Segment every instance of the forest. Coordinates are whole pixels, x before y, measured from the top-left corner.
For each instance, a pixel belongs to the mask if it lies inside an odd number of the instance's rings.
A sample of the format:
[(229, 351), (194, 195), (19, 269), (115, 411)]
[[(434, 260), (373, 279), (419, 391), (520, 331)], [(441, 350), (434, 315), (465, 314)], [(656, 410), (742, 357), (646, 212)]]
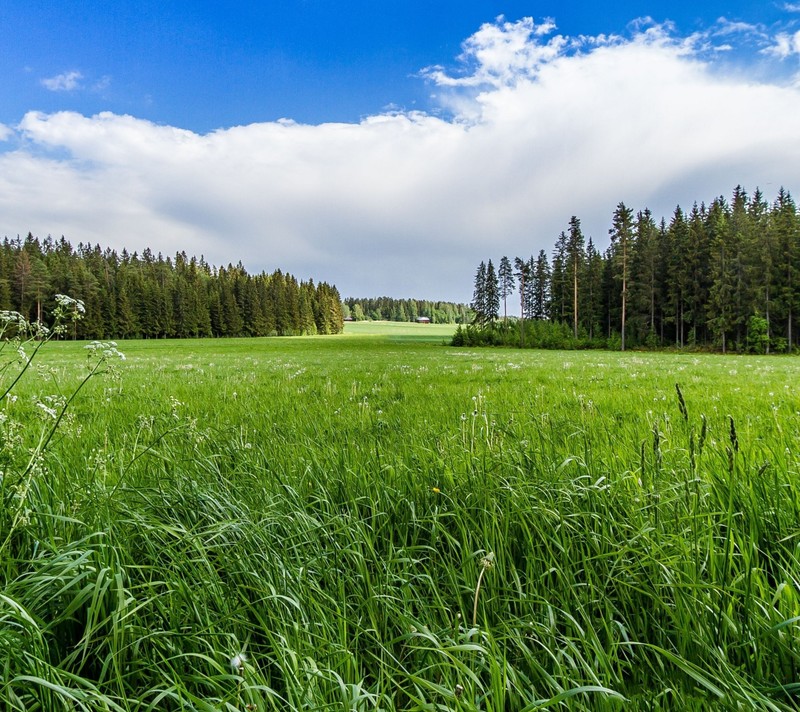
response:
[(343, 300), (342, 306), (344, 318), (355, 321), (370, 320), (381, 320), (401, 322), (413, 322), (420, 317), (428, 317), (432, 323), (453, 324), (466, 324), (474, 318), (474, 314), (468, 305), (454, 302), (391, 298), (383, 296), (375, 298), (355, 298), (349, 297)]
[[(621, 201), (613, 212), (609, 246), (603, 253), (582, 232), (580, 220), (574, 215), (557, 239), (551, 257), (543, 250), (528, 259), (502, 257), (496, 269), (492, 260), (481, 263), (476, 272), (472, 307), (475, 313), (472, 327), (456, 334), (457, 344), (505, 343), (533, 347), (678, 347), (697, 347), (728, 351), (764, 353), (793, 351), (798, 345), (798, 314), (800, 310), (800, 215), (791, 194), (782, 187), (771, 206), (759, 189), (751, 196), (739, 185), (729, 201), (719, 196), (708, 205), (695, 203), (688, 213), (678, 205), (670, 219), (657, 222), (648, 208), (635, 213)], [(519, 328), (508, 321), (509, 302), (515, 293), (521, 320)]]
[(0, 310), (15, 311), (30, 321), (47, 322), (55, 304), (53, 295), (61, 293), (82, 301), (85, 306), (85, 318), (75, 323), (71, 336), (78, 339), (129, 338), (169, 338), (328, 334), (341, 332), (343, 327), (340, 295), (336, 287), (323, 282), (299, 281), (291, 275), (280, 271), (250, 275), (241, 264), (216, 268), (183, 252), (172, 258), (154, 254), (147, 248), (139, 255), (80, 243), (75, 249), (65, 238), (40, 240), (29, 233), (25, 239), (5, 239), (0, 247)]

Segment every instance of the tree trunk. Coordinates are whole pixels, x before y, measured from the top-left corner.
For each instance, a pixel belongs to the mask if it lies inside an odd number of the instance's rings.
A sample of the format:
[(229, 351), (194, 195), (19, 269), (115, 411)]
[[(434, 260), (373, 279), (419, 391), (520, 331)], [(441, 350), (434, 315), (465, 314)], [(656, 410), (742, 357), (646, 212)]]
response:
[(573, 317), (574, 337), (577, 341), (578, 335), (578, 284), (577, 263), (574, 267), (573, 301)]
[(524, 307), (525, 285), (524, 276), (521, 276), (520, 281), (520, 342), (521, 348), (524, 348), (524, 334), (525, 312)]

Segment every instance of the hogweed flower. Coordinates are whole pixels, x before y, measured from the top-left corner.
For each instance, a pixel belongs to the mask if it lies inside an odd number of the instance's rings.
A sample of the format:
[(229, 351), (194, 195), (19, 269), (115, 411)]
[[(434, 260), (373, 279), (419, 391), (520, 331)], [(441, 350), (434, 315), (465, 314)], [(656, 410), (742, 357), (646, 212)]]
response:
[(0, 310), (0, 322), (20, 324), (24, 324), (28, 322), (19, 312), (15, 311), (4, 310)]
[(121, 360), (125, 360), (125, 356), (117, 347), (117, 342), (113, 341), (99, 341), (95, 340), (84, 347), (89, 353), (89, 357), (93, 356), (97, 356), (103, 359), (118, 358)]
[(36, 406), (42, 410), (45, 414), (54, 420), (58, 418), (58, 414), (55, 409), (50, 407), (41, 401), (37, 401)]
[(81, 300), (72, 298), (63, 294), (56, 294), (54, 298), (58, 306), (63, 309), (68, 310), (76, 314), (85, 314), (85, 309), (84, 302)]

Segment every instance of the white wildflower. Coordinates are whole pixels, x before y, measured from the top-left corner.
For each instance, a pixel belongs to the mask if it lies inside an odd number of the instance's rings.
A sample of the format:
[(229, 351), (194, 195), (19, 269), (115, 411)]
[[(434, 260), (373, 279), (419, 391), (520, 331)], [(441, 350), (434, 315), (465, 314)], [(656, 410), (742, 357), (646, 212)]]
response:
[(66, 309), (70, 309), (80, 314), (85, 314), (85, 307), (83, 301), (69, 297), (69, 296), (61, 294), (55, 294), (55, 300), (59, 307)]
[(247, 657), (244, 652), (240, 652), (232, 657), (230, 660), (230, 666), (235, 673), (243, 674), (245, 664), (247, 661)]
[(44, 403), (40, 401), (36, 402), (36, 406), (46, 413), (50, 418), (55, 419), (57, 418), (57, 413), (55, 409), (51, 408)]

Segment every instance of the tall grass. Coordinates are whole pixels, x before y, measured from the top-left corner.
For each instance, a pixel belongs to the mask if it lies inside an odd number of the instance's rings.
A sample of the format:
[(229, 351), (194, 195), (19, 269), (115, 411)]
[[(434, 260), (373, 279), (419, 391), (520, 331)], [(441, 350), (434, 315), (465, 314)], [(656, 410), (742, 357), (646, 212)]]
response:
[(73, 401), (48, 447), (37, 458), (24, 493), (11, 483), (49, 423), (36, 420), (36, 399), (73, 393), (86, 374), (80, 345), (51, 342), (14, 388), (16, 402), (3, 401), (3, 492), (23, 507), (12, 532), (5, 516), (0, 555), (0, 699), (7, 710), (529, 710), (542, 709), (617, 710), (796, 709), (800, 698), (799, 429), (798, 361), (787, 359), (457, 350), (430, 343), (354, 338), (124, 344), (128, 359), (118, 380), (92, 378)]

